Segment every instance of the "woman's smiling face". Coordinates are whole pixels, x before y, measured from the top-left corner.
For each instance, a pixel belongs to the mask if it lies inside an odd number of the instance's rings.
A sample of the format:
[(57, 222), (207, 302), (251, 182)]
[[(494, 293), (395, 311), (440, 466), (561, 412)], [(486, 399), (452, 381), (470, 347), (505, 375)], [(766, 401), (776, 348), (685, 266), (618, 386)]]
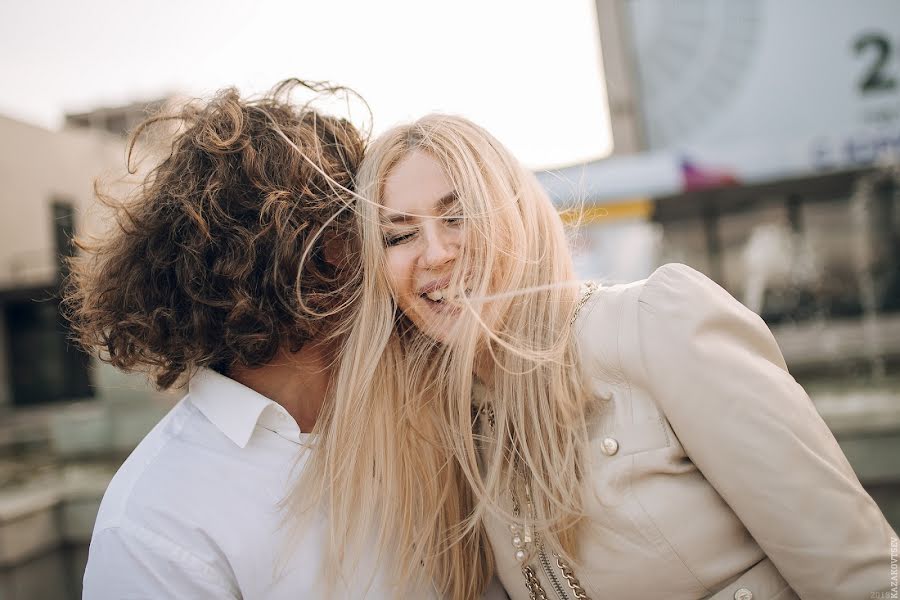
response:
[(438, 161), (426, 152), (414, 150), (401, 159), (389, 173), (385, 182), (381, 215), (381, 225), (384, 238), (388, 279), (399, 308), (418, 329), (436, 341), (445, 342), (449, 340), (461, 309), (453, 300), (456, 291), (451, 286), (453, 270), (461, 254), (464, 234), (462, 216), (456, 191)]

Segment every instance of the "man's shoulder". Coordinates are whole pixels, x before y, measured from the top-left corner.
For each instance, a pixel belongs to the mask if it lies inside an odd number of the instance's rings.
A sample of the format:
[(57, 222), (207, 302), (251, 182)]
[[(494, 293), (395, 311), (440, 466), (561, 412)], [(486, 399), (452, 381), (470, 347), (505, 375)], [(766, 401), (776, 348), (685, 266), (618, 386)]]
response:
[(143, 522), (147, 512), (158, 511), (162, 506), (177, 513), (180, 503), (188, 501), (187, 497), (208, 469), (208, 453), (223, 448), (228, 440), (217, 432), (189, 400), (186, 396), (147, 434), (116, 472), (105, 492), (94, 530), (120, 526), (123, 521)]
[(104, 494), (93, 531), (84, 580), (85, 597), (110, 598), (133, 597), (237, 597), (236, 587), (226, 563), (222, 563), (217, 545), (197, 533), (196, 516), (202, 508), (209, 512), (210, 501), (197, 493), (209, 482), (201, 481), (204, 453), (214, 448), (214, 439), (206, 429), (211, 426), (185, 397), (145, 437), (117, 471)]

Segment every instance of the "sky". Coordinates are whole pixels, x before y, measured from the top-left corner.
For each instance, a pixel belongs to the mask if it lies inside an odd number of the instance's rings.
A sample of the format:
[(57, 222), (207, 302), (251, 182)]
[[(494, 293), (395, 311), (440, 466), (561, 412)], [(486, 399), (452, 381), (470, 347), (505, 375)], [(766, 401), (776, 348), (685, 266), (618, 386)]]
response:
[[(537, 1), (531, 0), (254, 0), (84, 0), (80, 2), (32, 0), (0, 3), (0, 114), (51, 128), (59, 127), (64, 114), (178, 94), (201, 96), (232, 84), (246, 93), (259, 93), (285, 77), (326, 80), (352, 87), (365, 98), (373, 113), (371, 125), (375, 133), (434, 111), (464, 115), (487, 128), (531, 168), (555, 167), (603, 157), (612, 151), (594, 0)], [(360, 123), (365, 112), (357, 110), (351, 116)]]

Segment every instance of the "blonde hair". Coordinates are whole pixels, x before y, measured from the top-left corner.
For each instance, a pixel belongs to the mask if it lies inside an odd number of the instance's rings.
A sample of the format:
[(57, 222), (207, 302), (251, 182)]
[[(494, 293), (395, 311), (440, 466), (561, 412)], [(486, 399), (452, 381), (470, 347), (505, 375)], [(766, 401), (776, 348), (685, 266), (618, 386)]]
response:
[[(345, 560), (355, 552), (374, 550), (357, 544), (375, 534), (374, 549), (379, 558), (389, 554), (397, 580), (414, 586), (434, 584), (447, 598), (478, 598), (493, 573), (493, 556), (481, 522), (487, 511), (515, 523), (535, 525), (548, 549), (572, 560), (576, 541), (575, 525), (582, 514), (580, 487), (589, 395), (579, 372), (571, 323), (578, 294), (563, 224), (534, 175), (522, 167), (500, 143), (478, 126), (460, 117), (432, 115), (386, 132), (370, 146), (358, 173), (357, 229), (361, 246), (362, 285), (329, 401), (316, 428), (322, 433), (292, 500), (294, 510), (302, 510), (305, 501), (324, 500), (331, 523), (335, 555)], [(387, 279), (380, 211), (384, 204), (384, 184), (394, 167), (412, 151), (424, 152), (441, 164), (460, 201), (466, 238), (452, 278), (466, 306), (452, 342), (441, 346), (418, 333), (398, 310)], [(475, 366), (488, 359), (493, 368), (483, 382), (493, 414), (494, 427), (480, 433), (474, 425), (472, 397)], [(514, 512), (508, 501), (510, 492), (530, 500), (530, 509)], [(367, 514), (360, 507), (378, 507)]]

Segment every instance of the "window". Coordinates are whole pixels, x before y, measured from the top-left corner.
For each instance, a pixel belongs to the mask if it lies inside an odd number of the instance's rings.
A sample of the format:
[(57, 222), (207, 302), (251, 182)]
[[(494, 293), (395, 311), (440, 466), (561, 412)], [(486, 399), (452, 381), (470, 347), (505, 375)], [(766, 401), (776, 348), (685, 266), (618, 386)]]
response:
[(44, 290), (44, 300), (38, 296), (33, 300), (14, 300), (6, 302), (3, 307), (3, 317), (6, 322), (8, 372), (13, 404), (23, 406), (88, 397), (93, 395), (88, 375), (89, 358), (86, 354), (67, 339), (69, 331), (60, 314), (57, 299), (47, 297), (52, 290)]

